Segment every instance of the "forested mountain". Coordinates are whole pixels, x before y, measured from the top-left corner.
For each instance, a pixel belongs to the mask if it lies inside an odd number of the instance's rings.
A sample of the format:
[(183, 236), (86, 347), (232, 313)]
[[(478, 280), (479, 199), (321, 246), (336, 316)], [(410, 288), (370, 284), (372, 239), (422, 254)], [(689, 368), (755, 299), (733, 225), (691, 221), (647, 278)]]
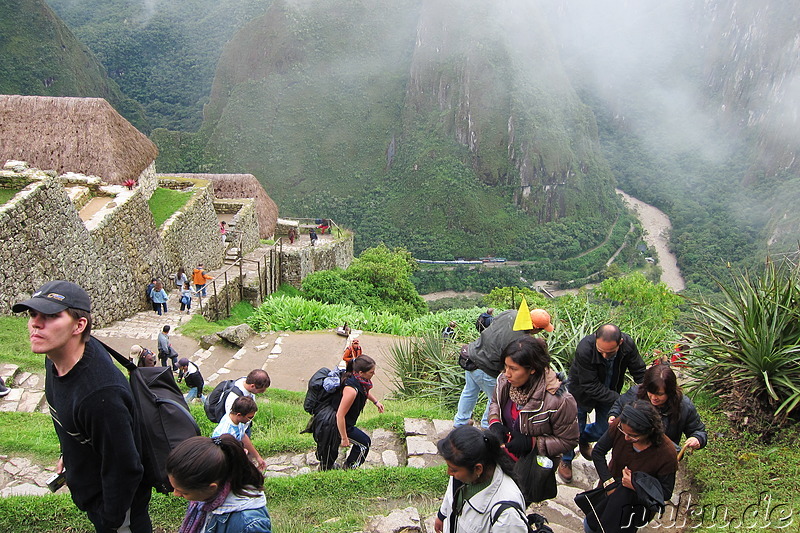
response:
[[(603, 241), (619, 211), (613, 184), (667, 211), (673, 222), (673, 244), (690, 286), (711, 287), (709, 273), (723, 275), (727, 266), (756, 266), (767, 255), (792, 251), (800, 238), (800, 216), (794, 206), (800, 198), (800, 53), (800, 5), (772, 0), (686, 0), (657, 4), (635, 0), (527, 1), (379, 0), (47, 0), (97, 56), (126, 93), (145, 106), (148, 120), (158, 128), (152, 135), (161, 150), (160, 171), (251, 172), (259, 178), (286, 215), (329, 217), (356, 229), (359, 248), (381, 241), (406, 246), (419, 257), (499, 255), (533, 259), (573, 257)], [(6, 88), (12, 79), (19, 93), (48, 94), (35, 86), (50, 77), (36, 71), (54, 52), (32, 52), (7, 35), (60, 35), (63, 31), (30, 29), (43, 15), (41, 0), (3, 3), (2, 63)], [(63, 41), (63, 51), (80, 49)]]
[(560, 65), (555, 45), (535, 5), (491, 5), (484, 2), (405, 0), (394, 2), (336, 0), (329, 2), (275, 2), (265, 14), (249, 23), (228, 43), (221, 57), (201, 134), (208, 139), (207, 150), (215, 155), (219, 169), (245, 168), (260, 178), (285, 215), (331, 217), (358, 230), (360, 246), (382, 242), (406, 246), (419, 257), (439, 258), (493, 254), (532, 259), (541, 257), (541, 224), (560, 221), (567, 245), (582, 241), (578, 251), (602, 242), (619, 211), (608, 166), (600, 154), (595, 122), (590, 109), (578, 99)]
[(80, 42), (43, 0), (4, 0), (0, 5), (0, 94), (40, 95), (45, 96), (87, 96), (104, 98), (139, 128), (147, 132), (149, 126), (140, 106), (122, 94), (117, 85), (109, 79), (103, 66), (84, 44)]
[(271, 0), (46, 0), (82, 41), (98, 56), (110, 75), (127, 95), (143, 105), (153, 126), (185, 131), (195, 131), (201, 125), (203, 104), (207, 101), (217, 61), (224, 44), (241, 25), (266, 9)]

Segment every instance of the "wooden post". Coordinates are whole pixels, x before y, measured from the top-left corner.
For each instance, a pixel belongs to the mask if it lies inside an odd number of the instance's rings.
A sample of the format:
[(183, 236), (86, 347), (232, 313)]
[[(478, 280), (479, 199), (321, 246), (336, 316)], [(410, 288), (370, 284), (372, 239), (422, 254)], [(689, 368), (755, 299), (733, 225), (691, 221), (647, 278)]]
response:
[(264, 299), (263, 281), (261, 275), (261, 263), (257, 262), (258, 281), (259, 293), (259, 303), (263, 303)]
[(240, 301), (244, 300), (243, 274), (243, 260), (244, 262), (243, 254), (241, 246), (242, 242), (242, 238), (240, 236), (239, 251), (239, 255), (238, 259), (239, 263), (239, 271), (240, 289), (239, 291)]
[(226, 311), (226, 317), (230, 317), (230, 302), (229, 298), (230, 292), (228, 289), (228, 283), (227, 269), (224, 273), (225, 283), (225, 289)]

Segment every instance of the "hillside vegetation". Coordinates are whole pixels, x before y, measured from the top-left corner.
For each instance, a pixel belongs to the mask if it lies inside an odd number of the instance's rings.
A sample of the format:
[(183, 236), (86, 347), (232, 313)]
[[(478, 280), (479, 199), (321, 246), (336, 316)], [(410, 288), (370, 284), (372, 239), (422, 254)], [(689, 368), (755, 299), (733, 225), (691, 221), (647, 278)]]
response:
[(142, 131), (148, 132), (150, 127), (140, 105), (123, 94), (115, 82), (108, 77), (103, 66), (93, 53), (79, 40), (43, 0), (4, 0), (0, 5), (0, 86), (0, 94), (10, 94), (48, 96), (97, 97), (106, 99), (116, 110)]

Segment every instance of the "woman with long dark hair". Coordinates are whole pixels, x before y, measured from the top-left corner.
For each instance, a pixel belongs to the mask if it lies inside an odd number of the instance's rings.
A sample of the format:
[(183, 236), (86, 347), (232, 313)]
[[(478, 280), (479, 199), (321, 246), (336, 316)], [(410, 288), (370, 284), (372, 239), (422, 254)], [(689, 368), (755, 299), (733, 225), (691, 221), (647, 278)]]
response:
[[(436, 533), (480, 533), (499, 532), (524, 533), (529, 532), (524, 512), (525, 506), (524, 499), (512, 475), (514, 463), (500, 447), (500, 441), (493, 433), (465, 425), (456, 428), (438, 442), (437, 447), (440, 455), (445, 459), (450, 480), (434, 526)], [(517, 507), (504, 505), (500, 502), (513, 502)]]
[(364, 462), (369, 451), (372, 439), (355, 425), (368, 399), (374, 404), (380, 413), (384, 413), (384, 407), (371, 393), (373, 376), (376, 368), (375, 361), (367, 355), (362, 355), (349, 361), (343, 378), (341, 392), (333, 396), (329, 404), (321, 409), (314, 417), (312, 424), (314, 438), (317, 443), (316, 455), (320, 463), (320, 471), (334, 468), (338, 453), (339, 447), (352, 448), (341, 468), (356, 468)]
[(178, 533), (271, 533), (271, 522), (266, 506), (266, 501), (263, 491), (264, 478), (247, 456), (240, 442), (229, 433), (217, 437), (191, 437), (175, 447), (167, 458), (166, 469), (175, 494), (190, 501), (188, 509)]
[[(576, 402), (553, 370), (549, 367), (550, 357), (545, 341), (535, 337), (526, 337), (510, 343), (503, 351), (505, 371), (499, 375), (489, 410), (489, 430), (495, 433), (512, 459), (520, 462), (516, 471), (522, 483), (521, 487), (528, 503), (556, 496), (555, 470), (536, 478), (540, 481), (534, 482), (531, 470), (538, 467), (527, 461), (527, 456), (532, 453), (541, 468), (552, 469), (560, 460), (561, 454), (574, 448), (579, 438)], [(543, 484), (548, 484), (548, 489), (544, 490)]]
[(704, 447), (707, 442), (707, 434), (705, 426), (701, 420), (693, 403), (682, 391), (678, 385), (675, 373), (668, 364), (656, 364), (646, 370), (641, 385), (634, 385), (617, 400), (609, 412), (609, 423), (613, 421), (621, 412), (624, 406), (638, 399), (648, 401), (657, 409), (661, 417), (665, 433), (680, 450), (681, 434), (687, 436), (686, 445), (695, 450)]
[[(615, 533), (619, 532), (632, 533), (649, 522), (654, 515), (654, 508), (660, 506), (672, 496), (677, 468), (677, 452), (672, 442), (664, 433), (660, 415), (649, 401), (638, 400), (625, 406), (619, 416), (595, 445), (591, 456), (603, 486), (609, 488), (606, 504), (595, 514), (588, 515), (584, 521), (585, 533)], [(611, 450), (611, 460), (606, 464), (606, 454)], [(621, 482), (616, 488), (609, 487), (614, 481)]]

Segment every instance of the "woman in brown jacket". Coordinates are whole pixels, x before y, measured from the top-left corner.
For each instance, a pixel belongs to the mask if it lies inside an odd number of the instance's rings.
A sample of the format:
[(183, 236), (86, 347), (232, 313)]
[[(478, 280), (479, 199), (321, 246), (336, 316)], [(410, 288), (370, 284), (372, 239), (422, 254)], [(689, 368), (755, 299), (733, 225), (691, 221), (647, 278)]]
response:
[[(552, 468), (560, 459), (560, 455), (576, 445), (579, 437), (576, 402), (557, 375), (549, 366), (550, 356), (545, 343), (541, 338), (526, 337), (508, 344), (503, 353), (505, 371), (498, 376), (494, 395), (491, 400), (489, 411), (490, 430), (499, 436), (508, 454), (516, 461), (521, 460), (530, 454), (542, 457), (536, 461), (545, 468)], [(522, 487), (527, 500), (540, 502), (541, 498), (532, 497), (531, 491)], [(520, 477), (525, 477), (526, 473), (522, 472)]]

